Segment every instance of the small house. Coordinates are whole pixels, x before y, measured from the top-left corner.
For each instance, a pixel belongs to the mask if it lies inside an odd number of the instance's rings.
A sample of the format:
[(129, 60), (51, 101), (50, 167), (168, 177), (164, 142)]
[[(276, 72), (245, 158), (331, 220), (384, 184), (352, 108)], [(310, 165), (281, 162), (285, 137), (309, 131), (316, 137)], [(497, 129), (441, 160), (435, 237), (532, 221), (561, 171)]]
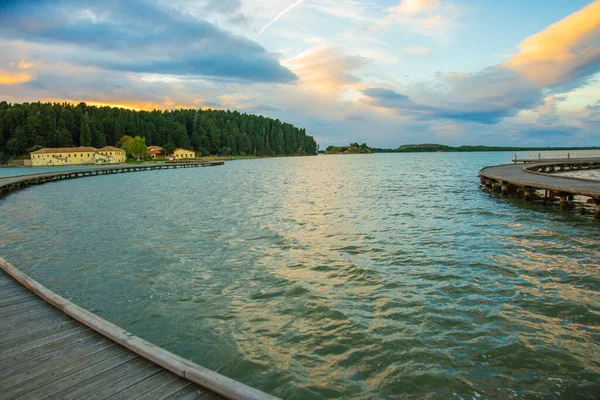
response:
[(195, 153), (194, 151), (180, 148), (176, 148), (172, 156), (174, 160), (195, 159), (196, 157)]
[(147, 157), (153, 159), (160, 157), (165, 155), (164, 150), (162, 147), (158, 146), (149, 146), (146, 153)]

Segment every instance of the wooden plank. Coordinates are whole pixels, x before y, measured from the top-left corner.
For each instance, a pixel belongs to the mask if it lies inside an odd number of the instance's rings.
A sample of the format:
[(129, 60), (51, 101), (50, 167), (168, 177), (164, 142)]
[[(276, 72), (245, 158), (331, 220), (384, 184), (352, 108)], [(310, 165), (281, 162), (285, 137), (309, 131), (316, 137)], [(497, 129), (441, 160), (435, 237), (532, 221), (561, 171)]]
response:
[(593, 180), (560, 176), (555, 176), (534, 171), (545, 163), (528, 165), (524, 169), (522, 165), (500, 165), (482, 168), (479, 172), (480, 176), (505, 182), (517, 186), (528, 186), (537, 190), (549, 190), (584, 196), (593, 197), (600, 196), (600, 182)]
[(80, 332), (74, 337), (68, 337), (33, 348), (27, 351), (18, 353), (12, 356), (0, 360), (0, 372), (11, 367), (19, 365), (19, 364), (38, 357), (47, 353), (54, 352), (73, 345), (74, 344), (87, 340), (99, 335), (95, 332), (90, 330), (85, 330)]
[(35, 309), (39, 309), (42, 308), (47, 310), (46, 304), (40, 306), (40, 298), (32, 298), (32, 299), (17, 303), (14, 303), (5, 307), (0, 308), (0, 318), (4, 319), (6, 317), (16, 313), (27, 312), (31, 311)]
[(176, 393), (181, 390), (187, 387), (195, 385), (189, 381), (180, 377), (176, 377), (176, 379), (171, 380), (159, 386), (137, 398), (148, 399), (162, 399)]
[(3, 274), (3, 275), (0, 279), (0, 289), (3, 289), (15, 287), (23, 287), (16, 280)]
[(0, 288), (0, 299), (4, 299), (9, 298), (12, 296), (26, 294), (32, 294), (28, 290), (21, 286), (13, 286), (15, 287)]
[(30, 292), (25, 291), (21, 291), (23, 292), (13, 296), (6, 297), (4, 298), (0, 298), (0, 307), (4, 307), (4, 306), (20, 302), (26, 299), (30, 299), (35, 297), (35, 295)]
[[(116, 400), (121, 400), (136, 399), (169, 382), (178, 379), (183, 379), (166, 370), (162, 370), (157, 373), (143, 380), (138, 382), (119, 392), (112, 395), (107, 399)], [(189, 386), (191, 382), (184, 380)]]
[(52, 369), (61, 368), (70, 363), (107, 348), (116, 346), (112, 342), (95, 337), (81, 342), (74, 346), (43, 355), (3, 370), (0, 379), (0, 387), (8, 387), (23, 383), (33, 377), (38, 376)]
[(0, 348), (0, 361), (18, 354), (23, 353), (47, 344), (67, 338), (71, 337), (87, 330), (87, 328), (78, 324), (69, 329), (38, 338), (24, 343), (17, 343), (13, 346), (8, 346), (5, 348)]
[(37, 300), (37, 299), (34, 295), (33, 298), (31, 294), (29, 295), (17, 296), (13, 298), (3, 299), (2, 298), (3, 301), (1, 305), (0, 303), (0, 312), (24, 303), (30, 302), (33, 300)]
[(54, 394), (46, 399), (59, 399), (63, 400), (84, 398), (90, 400), (100, 398), (105, 398), (126, 388), (135, 383), (159, 372), (161, 368), (141, 358), (137, 358), (109, 370), (101, 373), (68, 389)]
[(140, 357), (120, 347), (106, 349), (76, 361), (64, 367), (50, 371), (27, 381), (27, 385), (17, 385), (10, 388), (4, 393), (17, 397), (21, 400), (29, 399), (34, 400), (50, 396), (78, 385), (104, 372), (135, 359)]
[(224, 398), (217, 394), (213, 392), (207, 390), (196, 385), (192, 385), (185, 388), (180, 391), (165, 398), (164, 400), (220, 400)]
[[(46, 386), (76, 374), (81, 368), (65, 375), (65, 370), (80, 363), (82, 359), (109, 348), (122, 349), (119, 344), (148, 359), (135, 367), (133, 360), (90, 377), (50, 395), (55, 398), (77, 398), (82, 397), (103, 398), (124, 390), (157, 374), (168, 376), (162, 368), (172, 371), (181, 376), (185, 376), (185, 380), (174, 379), (160, 386), (161, 396), (165, 397), (178, 392), (190, 382), (196, 382), (225, 395), (230, 398), (253, 400), (262, 399), (275, 399), (273, 397), (216, 373), (175, 355), (142, 339), (75, 305), (44, 287), (0, 258), (0, 268), (12, 276), (32, 291), (61, 310), (56, 312), (66, 315), (66, 322), (70, 322), (70, 316), (104, 336), (87, 339), (62, 347), (66, 339), (57, 344), (51, 341), (46, 345), (31, 348), (33, 358), (28, 358), (23, 354), (5, 360), (10, 366), (0, 369), (5, 376), (0, 375), (0, 388), (15, 387), (39, 378), (41, 375), (48, 374), (46, 379), (55, 379)], [(27, 322), (24, 330), (14, 337), (5, 338), (0, 336), (4, 342), (15, 344), (19, 337), (29, 337), (36, 334), (34, 326)], [(55, 317), (49, 319), (43, 324), (36, 324), (38, 331), (42, 325), (42, 330), (65, 323)], [(23, 316), (25, 321), (30, 321), (27, 316)], [(36, 340), (45, 336), (40, 334)], [(156, 382), (156, 378), (150, 381)]]
[(44, 307), (40, 307), (37, 304), (36, 307), (27, 309), (13, 310), (2, 316), (3, 323), (0, 327), (0, 336), (6, 331), (12, 331), (16, 327), (21, 327), (33, 321), (40, 323), (44, 320), (51, 319), (55, 319), (60, 317), (60, 313), (56, 313), (55, 310), (50, 310)]
[(63, 323), (50, 326), (43, 326), (40, 330), (27, 335), (22, 336), (17, 338), (0, 343), (0, 351), (10, 348), (17, 345), (28, 343), (35, 340), (57, 333), (67, 330), (80, 325), (77, 321), (72, 320), (68, 320)]
[[(0, 336), (2, 341), (6, 341), (14, 339), (21, 336), (25, 336), (35, 332), (43, 329), (47, 326), (59, 324), (65, 322), (69, 320), (68, 316), (59, 314), (52, 315), (42, 314), (39, 316), (39, 320), (31, 320), (27, 322), (22, 325), (19, 325), (19, 329), (11, 330), (10, 333)], [(11, 324), (15, 327), (17, 325)]]

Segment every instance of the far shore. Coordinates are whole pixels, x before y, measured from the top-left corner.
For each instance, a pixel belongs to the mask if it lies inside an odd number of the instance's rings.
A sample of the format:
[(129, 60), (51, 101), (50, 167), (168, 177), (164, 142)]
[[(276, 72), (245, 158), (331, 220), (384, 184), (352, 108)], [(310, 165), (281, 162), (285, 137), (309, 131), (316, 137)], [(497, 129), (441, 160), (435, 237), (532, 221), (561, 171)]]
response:
[[(13, 164), (0, 164), (0, 168), (44, 168), (67, 167), (79, 166), (84, 167), (98, 167), (116, 165), (133, 165), (156, 164), (165, 163), (167, 159), (143, 160), (138, 161), (134, 160), (128, 160), (124, 163), (116, 164), (80, 164), (58, 165), (45, 165), (41, 166), (23, 165), (14, 164), (14, 162), (25, 161), (28, 159), (24, 159), (20, 160), (18, 159), (13, 161)], [(183, 162), (188, 161), (225, 161), (248, 160), (254, 159), (277, 158), (300, 157), (306, 157), (311, 155), (291, 155), (269, 156), (261, 156), (248, 155), (244, 156), (209, 156), (192, 159), (173, 160), (174, 162), (181, 161)]]

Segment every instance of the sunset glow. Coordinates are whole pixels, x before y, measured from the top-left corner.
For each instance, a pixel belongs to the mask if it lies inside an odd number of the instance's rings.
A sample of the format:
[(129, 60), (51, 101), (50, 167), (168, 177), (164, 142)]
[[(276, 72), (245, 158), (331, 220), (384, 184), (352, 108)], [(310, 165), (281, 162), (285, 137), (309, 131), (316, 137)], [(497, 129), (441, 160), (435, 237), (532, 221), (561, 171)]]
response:
[[(215, 7), (212, 0), (178, 1), (176, 7), (161, 1), (142, 1), (145, 13), (138, 13), (134, 3), (109, 2), (101, 6), (92, 4), (85, 7), (69, 0), (72, 19), (53, 2), (0, 4), (0, 38), (4, 50), (0, 56), (0, 85), (4, 88), (1, 98), (9, 102), (50, 101), (70, 101), (143, 110), (189, 108), (231, 109), (265, 115), (303, 127), (323, 146), (349, 141), (368, 142), (380, 147), (395, 147), (403, 143), (430, 142), (487, 144), (562, 145), (573, 135), (586, 140), (586, 144), (600, 144), (596, 123), (600, 109), (600, 0), (548, 1), (483, 3), (438, 0), (338, 1), (239, 0)], [(553, 98), (553, 106), (548, 108), (548, 96)]]

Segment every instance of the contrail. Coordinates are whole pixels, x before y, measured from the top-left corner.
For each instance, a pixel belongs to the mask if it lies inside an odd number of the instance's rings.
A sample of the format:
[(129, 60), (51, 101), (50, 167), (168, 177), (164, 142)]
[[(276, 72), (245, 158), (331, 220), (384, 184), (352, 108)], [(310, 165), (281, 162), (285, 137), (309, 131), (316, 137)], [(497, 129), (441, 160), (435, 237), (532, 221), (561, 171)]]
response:
[(288, 12), (303, 2), (303, 0), (297, 0), (297, 1), (284, 10), (280, 13), (272, 20), (264, 26), (262, 28), (258, 34), (257, 36), (259, 36), (271, 25)]

